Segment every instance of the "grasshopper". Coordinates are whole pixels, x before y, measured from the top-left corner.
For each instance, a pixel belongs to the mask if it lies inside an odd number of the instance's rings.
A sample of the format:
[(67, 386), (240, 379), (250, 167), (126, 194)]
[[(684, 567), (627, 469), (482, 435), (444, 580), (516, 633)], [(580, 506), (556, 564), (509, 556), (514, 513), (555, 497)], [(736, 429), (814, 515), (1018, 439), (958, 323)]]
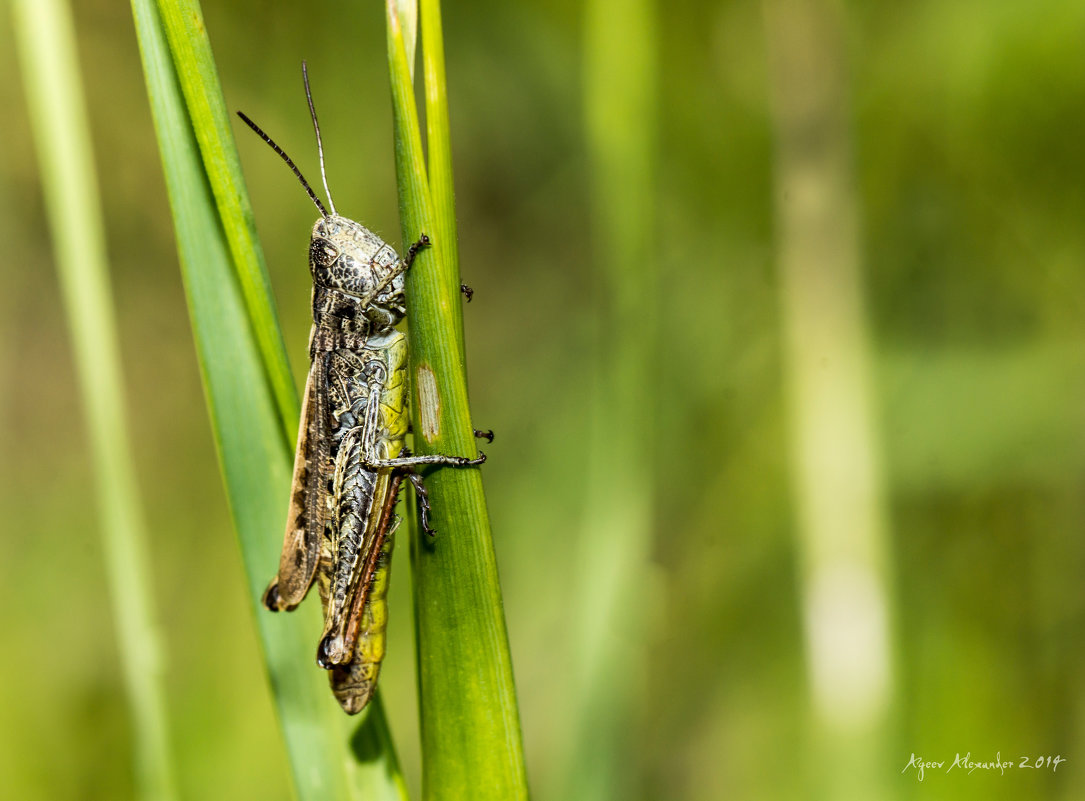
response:
[[(409, 248), (405, 259), (363, 225), (337, 214), (327, 183), (320, 130), (303, 62), (305, 91), (314, 128), (330, 214), (289, 156), (243, 112), (237, 114), (287, 163), (321, 213), (310, 234), (309, 265), (313, 281), (312, 304), (313, 322), (309, 344), (310, 368), (304, 394), (285, 534), (278, 571), (264, 592), (263, 603), (270, 611), (292, 611), (317, 582), (323, 605), (324, 628), (317, 650), (317, 664), (328, 671), (333, 694), (347, 714), (358, 714), (372, 698), (385, 648), (388, 572), (394, 534), (401, 519), (393, 512), (404, 477), (414, 486), (423, 529), (431, 536), (430, 508), (423, 480), (414, 467), (425, 465), (468, 467), (484, 463), (486, 456), (412, 455), (407, 448), (407, 337), (393, 327), (405, 317), (405, 276), (419, 250), (430, 243), (425, 233)], [(492, 432), (474, 432), (492, 442)]]

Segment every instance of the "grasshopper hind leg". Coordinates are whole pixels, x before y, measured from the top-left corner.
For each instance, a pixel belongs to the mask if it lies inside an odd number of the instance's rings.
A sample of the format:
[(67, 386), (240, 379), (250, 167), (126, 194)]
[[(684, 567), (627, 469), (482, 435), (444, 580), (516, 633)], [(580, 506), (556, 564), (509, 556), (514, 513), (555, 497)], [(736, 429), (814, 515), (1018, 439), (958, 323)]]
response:
[(408, 468), (406, 474), (414, 489), (421, 527), (428, 537), (432, 538), (436, 536), (436, 532), (430, 525), (429, 516), (432, 508), (428, 498), (428, 494), (422, 476), (412, 468)]
[(318, 644), (316, 661), (318, 666), (326, 670), (330, 670), (338, 666), (338, 662), (342, 661), (341, 659), (337, 660), (332, 652), (332, 645), (337, 636), (332, 633), (327, 633)]

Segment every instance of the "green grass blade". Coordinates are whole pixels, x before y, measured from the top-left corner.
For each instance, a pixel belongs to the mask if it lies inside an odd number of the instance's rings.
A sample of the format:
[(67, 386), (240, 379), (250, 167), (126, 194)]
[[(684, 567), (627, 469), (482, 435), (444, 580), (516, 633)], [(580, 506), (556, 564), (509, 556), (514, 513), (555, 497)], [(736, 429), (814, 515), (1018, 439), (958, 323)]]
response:
[[(231, 511), (240, 542), (250, 592), (298, 792), (299, 799), (404, 798), (404, 789), (379, 702), (372, 705), (358, 728), (333, 702), (324, 673), (314, 667), (315, 646), (320, 627), (318, 604), (308, 602), (292, 614), (270, 615), (258, 603), (264, 586), (277, 564), (292, 458), (280, 417), (281, 405), (269, 389), (256, 330), (261, 323), (251, 318), (232, 258), (232, 250), (201, 153), (202, 149), (177, 75), (196, 68), (184, 60), (172, 61), (162, 20), (152, 0), (133, 0), (132, 4), (177, 235), (181, 265), (204, 386)], [(232, 142), (217, 142), (210, 150), (232, 149)], [(238, 671), (240, 681), (257, 671)], [(245, 215), (235, 209), (229, 219)], [(205, 130), (203, 140), (215, 138)], [(217, 85), (206, 90), (220, 94)]]
[(292, 445), (296, 439), (300, 407), (276, 312), (265, 262), (256, 233), (252, 210), (245, 187), (233, 138), (229, 114), (220, 88), (217, 71), (198, 0), (159, 0), (158, 6), (197, 140), (231, 255), (238, 275), (248, 316), (252, 322), (256, 341), (280, 416), (286, 440)]
[[(656, 73), (655, 9), (652, 0), (590, 0), (585, 7), (583, 97), (591, 196), (591, 227), (599, 287), (596, 347), (591, 356), (596, 377), (592, 393), (591, 435), (587, 447), (586, 515), (579, 545), (577, 582), (573, 590), (585, 609), (576, 624), (576, 658), (568, 692), (574, 713), (574, 729), (562, 769), (567, 797), (586, 799), (622, 799), (636, 796), (637, 770), (630, 734), (638, 725), (636, 700), (647, 695), (645, 668), (652, 610), (656, 608), (650, 564), (654, 523), (653, 495), (655, 488), (653, 442), (657, 353), (656, 309), (659, 305), (654, 228), (656, 219), (655, 161)], [(640, 610), (633, 626), (631, 610)]]
[[(426, 477), (438, 536), (432, 543), (417, 536), (412, 542), (418, 654), (424, 798), (509, 801), (527, 797), (520, 727), (497, 570), (480, 470), (442, 469)], [(397, 176), (404, 247), (425, 231), (433, 234), (436, 246), (423, 250), (408, 276), (408, 316), (410, 330), (414, 443), (419, 453), (476, 454), (467, 397), (466, 378), (459, 338), (463, 323), (454, 261), (446, 256), (455, 249), (452, 209), (447, 202), (435, 210), (431, 201), (404, 34), (394, 0), (387, 3), (389, 64), (393, 99)], [(437, 106), (446, 103), (439, 52), (436, 47), (427, 56), (426, 74), (436, 81), (427, 88)], [(429, 148), (448, 150), (447, 115), (431, 126)], [(423, 6), (422, 28), (440, 34), (434, 6)], [(447, 243), (436, 242), (437, 235), (450, 237)]]
[(12, 3), (24, 82), (43, 179), (43, 186), (61, 291), (69, 326), (93, 459), (99, 515), (114, 620), (130, 709), (139, 797), (148, 801), (167, 801), (176, 797), (174, 771), (170, 752), (158, 628), (143, 511), (140, 503), (128, 431), (118, 337), (114, 318), (101, 213), (89, 131), (77, 63), (76, 42), (69, 8), (63, 0), (16, 0)]

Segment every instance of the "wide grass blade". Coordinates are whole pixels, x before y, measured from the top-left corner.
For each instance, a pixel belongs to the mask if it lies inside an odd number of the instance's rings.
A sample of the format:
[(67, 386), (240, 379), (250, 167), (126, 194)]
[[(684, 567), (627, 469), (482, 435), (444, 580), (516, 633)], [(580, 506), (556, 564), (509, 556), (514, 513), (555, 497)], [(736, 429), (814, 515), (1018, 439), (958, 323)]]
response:
[[(520, 727), (492, 536), (479, 469), (439, 469), (426, 477), (438, 536), (433, 542), (416, 536), (412, 541), (422, 743), (424, 798), (510, 801), (527, 797)], [(449, 133), (438, 3), (423, 3), (422, 16), (430, 152), (440, 201), (434, 204), (424, 159), (401, 3), (387, 0), (389, 65), (392, 89), (397, 175), (404, 248), (426, 232), (435, 245), (422, 251), (408, 276), (408, 312), (411, 353), (413, 427), (416, 451), (473, 456), (476, 452), (468, 403), (462, 343), (462, 324), (449, 153)]]
[[(133, 9), (176, 230), (181, 265), (206, 396), (230, 506), (241, 547), (248, 583), (299, 799), (400, 798), (406, 795), (379, 702), (372, 704), (358, 730), (332, 700), (325, 675), (313, 663), (320, 627), (318, 604), (307, 603), (291, 614), (270, 615), (260, 604), (261, 591), (276, 566), (287, 501), (298, 403), (292, 381), (287, 394), (276, 374), (285, 369), (285, 358), (267, 354), (281, 341), (273, 304), (246, 293), (266, 293), (266, 279), (244, 273), (264, 270), (253, 239), (245, 230), (252, 224), (232, 138), (222, 121), (224, 106), (197, 4), (133, 0)], [(238, 672), (238, 680), (250, 680), (257, 671), (228, 666)], [(288, 437), (284, 435), (284, 414), (295, 410)], [(167, 44), (167, 19), (173, 31)]]
[(138, 795), (147, 801), (168, 801), (175, 798), (175, 772), (170, 751), (158, 627), (143, 510), (140, 503), (128, 431), (119, 345), (110, 286), (103, 226), (89, 130), (77, 61), (76, 44), (70, 10), (64, 0), (16, 0), (12, 3), (24, 83), (42, 175), (42, 181), (64, 307), (67, 316), (91, 448), (101, 530), (115, 626), (131, 717)]
[(296, 438), (300, 407), (279, 325), (263, 255), (256, 234), (252, 211), (243, 180), (226, 107), (198, 0), (159, 0), (158, 6), (196, 138), (199, 143), (202, 160), (241, 289), (248, 317), (251, 321), (256, 343), (280, 414), (287, 441), (292, 445)]

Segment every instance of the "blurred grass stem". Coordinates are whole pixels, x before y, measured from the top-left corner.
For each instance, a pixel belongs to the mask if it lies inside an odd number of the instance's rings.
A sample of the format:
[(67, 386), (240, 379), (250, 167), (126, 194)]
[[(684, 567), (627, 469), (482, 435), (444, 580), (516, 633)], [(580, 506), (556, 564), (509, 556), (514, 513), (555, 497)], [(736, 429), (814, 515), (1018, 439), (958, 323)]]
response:
[(153, 595), (147, 532), (139, 498), (125, 403), (118, 336), (114, 315), (98, 190), (70, 10), (64, 0), (13, 0), (16, 36), (61, 289), (72, 344), (93, 460), (98, 510), (115, 626), (131, 718), (137, 792), (145, 801), (167, 801), (176, 797), (165, 700), (158, 624)]
[(650, 563), (653, 529), (655, 475), (653, 471), (655, 394), (651, 377), (657, 350), (657, 254), (655, 250), (655, 198), (657, 74), (654, 3), (650, 0), (591, 0), (585, 7), (583, 95), (590, 188), (597, 316), (591, 355), (596, 379), (592, 388), (590, 437), (587, 446), (586, 510), (580, 537), (577, 582), (573, 594), (583, 609), (574, 628), (576, 648), (569, 699), (573, 713), (573, 729), (563, 770), (563, 797), (586, 799), (621, 799), (635, 797), (638, 779), (629, 733), (637, 728), (636, 702), (646, 687), (645, 662), (655, 603)]
[(858, 212), (854, 185), (841, 9), (830, 0), (764, 0), (764, 10), (770, 60), (770, 83), (776, 151), (775, 197), (784, 340), (784, 364), (792, 433), (792, 461), (808, 679), (813, 705), (812, 737), (822, 766), (819, 797), (844, 800), (888, 797), (885, 765), (877, 748), (886, 743), (892, 687), (890, 647), (890, 601), (885, 550), (886, 527), (878, 444), (875, 439), (868, 350), (869, 339), (864, 316)]

